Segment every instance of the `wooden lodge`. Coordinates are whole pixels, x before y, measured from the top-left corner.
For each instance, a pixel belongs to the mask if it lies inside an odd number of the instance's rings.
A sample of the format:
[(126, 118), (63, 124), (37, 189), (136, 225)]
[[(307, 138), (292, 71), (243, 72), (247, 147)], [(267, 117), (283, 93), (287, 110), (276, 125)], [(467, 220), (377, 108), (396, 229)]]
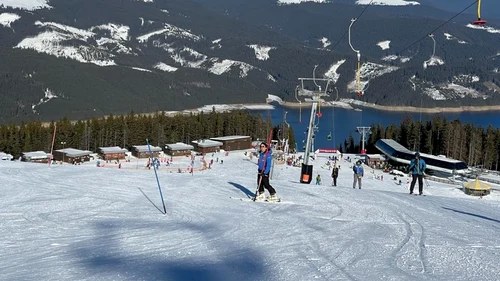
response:
[(385, 164), (387, 161), (387, 160), (384, 155), (378, 154), (366, 154), (366, 164), (371, 167), (373, 167), (382, 168)]
[[(150, 153), (148, 145), (135, 145), (137, 146), (132, 146), (130, 150), (133, 156), (137, 157), (138, 158), (148, 158), (150, 157)], [(157, 146), (150, 146), (153, 159), (159, 157), (160, 153), (162, 152), (162, 148)]]
[(192, 151), (194, 150), (194, 146), (190, 145), (180, 142), (172, 144), (167, 144), (165, 147), (165, 152), (167, 155), (174, 156), (187, 156), (191, 155)]
[(192, 141), (194, 148), (196, 152), (204, 154), (209, 153), (219, 152), (223, 144), (223, 143), (218, 141), (207, 139), (201, 139), (203, 140)]
[(60, 161), (72, 164), (87, 162), (90, 160), (90, 156), (93, 152), (89, 151), (70, 148), (67, 148), (63, 149), (57, 150), (53, 152), (53, 159), (57, 161)]
[(99, 150), (99, 154), (103, 160), (116, 160), (125, 159), (125, 153), (129, 151), (128, 150), (117, 146), (113, 147), (100, 147)]
[(233, 136), (227, 136), (212, 138), (210, 138), (210, 140), (217, 141), (222, 143), (221, 148), (222, 149), (226, 151), (239, 150), (243, 150), (248, 149), (252, 147), (252, 140), (250, 136), (243, 136), (235, 135)]
[(52, 159), (52, 155), (43, 151), (36, 151), (32, 152), (23, 152), (21, 157), (21, 161), (28, 162), (43, 163), (47, 163)]

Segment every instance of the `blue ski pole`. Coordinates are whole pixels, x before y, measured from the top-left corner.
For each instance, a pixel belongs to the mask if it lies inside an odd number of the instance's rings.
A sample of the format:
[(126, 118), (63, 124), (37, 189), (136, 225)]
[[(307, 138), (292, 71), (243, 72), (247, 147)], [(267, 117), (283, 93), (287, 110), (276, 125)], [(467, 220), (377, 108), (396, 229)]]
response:
[(156, 179), (160, 194), (164, 211), (164, 214), (166, 214), (166, 209), (163, 197), (162, 192), (160, 185), (156, 168), (156, 166), (153, 162), (153, 155), (151, 149), (150, 144), (148, 139), (146, 139), (150, 156), (150, 165), (152, 165), (154, 169)]

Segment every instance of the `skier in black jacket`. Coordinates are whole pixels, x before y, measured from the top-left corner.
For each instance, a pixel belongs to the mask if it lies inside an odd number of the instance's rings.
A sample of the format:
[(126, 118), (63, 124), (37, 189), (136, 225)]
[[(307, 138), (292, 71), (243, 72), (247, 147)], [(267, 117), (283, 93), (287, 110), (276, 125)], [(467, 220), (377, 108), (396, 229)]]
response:
[(331, 175), (333, 179), (332, 186), (337, 186), (337, 179), (339, 171), (339, 167), (336, 165), (335, 164), (332, 170), (332, 174)]

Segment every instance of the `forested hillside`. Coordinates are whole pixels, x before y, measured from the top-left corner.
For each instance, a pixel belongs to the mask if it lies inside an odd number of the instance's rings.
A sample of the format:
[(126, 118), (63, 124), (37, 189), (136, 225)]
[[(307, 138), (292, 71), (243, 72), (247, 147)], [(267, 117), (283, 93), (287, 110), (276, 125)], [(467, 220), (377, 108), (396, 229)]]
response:
[[(443, 155), (447, 157), (463, 161), (470, 166), (479, 166), (486, 169), (496, 170), (500, 170), (499, 164), (500, 156), (500, 129), (488, 125), (488, 128), (478, 127), (472, 124), (465, 124), (457, 120), (447, 120), (436, 116), (434, 119), (420, 122), (407, 118), (399, 125), (394, 124), (384, 128), (381, 124), (375, 124), (371, 125), (371, 134), (365, 146), (368, 151), (379, 151), (375, 147), (375, 142), (382, 138), (392, 139), (411, 150), (436, 155)], [(360, 144), (356, 144), (352, 135), (343, 144), (342, 149), (349, 153), (356, 153), (360, 151)]]

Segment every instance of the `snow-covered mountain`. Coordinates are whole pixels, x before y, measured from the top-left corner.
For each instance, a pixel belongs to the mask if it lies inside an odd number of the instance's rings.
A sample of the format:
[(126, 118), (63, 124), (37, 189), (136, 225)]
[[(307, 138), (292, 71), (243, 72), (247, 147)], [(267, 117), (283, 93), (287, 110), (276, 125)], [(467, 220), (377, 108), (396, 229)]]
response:
[[(0, 12), (0, 46), (4, 74), (4, 83), (0, 83), (0, 96), (10, 110), (0, 112), (0, 120), (18, 120), (35, 117), (45, 119), (69, 115), (76, 118), (126, 113), (130, 111), (179, 110), (198, 107), (211, 103), (262, 103), (270, 93), (283, 100), (296, 101), (293, 93), (299, 77), (310, 77), (316, 64), (318, 73), (335, 81), (341, 98), (356, 98), (352, 82), (357, 80), (356, 54), (352, 52), (344, 35), (350, 19), (366, 8), (359, 5), (338, 4), (326, 1), (319, 3), (292, 3), (285, 5), (272, 1), (219, 0), (211, 3), (195, 0), (177, 1), (89, 0), (85, 3), (75, 0), (30, 1), (10, 2), (3, 0)], [(361, 81), (368, 89), (363, 97), (363, 101), (392, 106), (395, 101), (388, 92), (403, 97), (410, 106), (415, 92), (407, 82), (415, 74), (424, 85), (453, 83), (449, 78), (466, 73), (477, 73), (480, 82), (460, 86), (473, 88), (481, 94), (466, 95), (467, 103), (500, 102), (493, 87), (486, 86), (497, 81), (499, 62), (495, 56), (499, 49), (494, 44), (497, 34), (494, 25), (473, 30), (467, 22), (446, 24), (435, 38), (437, 42), (436, 54), (432, 56), (432, 43), (427, 40), (413, 44), (418, 36), (443, 21), (416, 16), (420, 10), (429, 11), (430, 7), (421, 5), (393, 6), (379, 6), (396, 2), (378, 1), (353, 26), (352, 39), (355, 46), (360, 46), (362, 57)], [(442, 104), (435, 103), (435, 99), (428, 99), (428, 106), (459, 106), (463, 101), (443, 91)], [(47, 88), (59, 98), (46, 99)], [(461, 57), (470, 58), (466, 66)], [(484, 68), (485, 56), (489, 67)], [(419, 93), (426, 97), (423, 87)], [(334, 25), (346, 28), (331, 29)]]
[(329, 2), (326, 0), (278, 0), (276, 1), (280, 4), (298, 4), (307, 2), (324, 3)]
[(17, 8), (25, 10), (34, 10), (47, 8), (51, 8), (51, 6), (49, 5), (47, 0), (0, 0), (0, 6)]
[(392, 6), (397, 6), (416, 5), (420, 5), (420, 3), (416, 1), (398, 0), (374, 0), (376, 1), (368, 0), (356, 0), (356, 4), (361, 5), (369, 5), (367, 4), (373, 5)]

